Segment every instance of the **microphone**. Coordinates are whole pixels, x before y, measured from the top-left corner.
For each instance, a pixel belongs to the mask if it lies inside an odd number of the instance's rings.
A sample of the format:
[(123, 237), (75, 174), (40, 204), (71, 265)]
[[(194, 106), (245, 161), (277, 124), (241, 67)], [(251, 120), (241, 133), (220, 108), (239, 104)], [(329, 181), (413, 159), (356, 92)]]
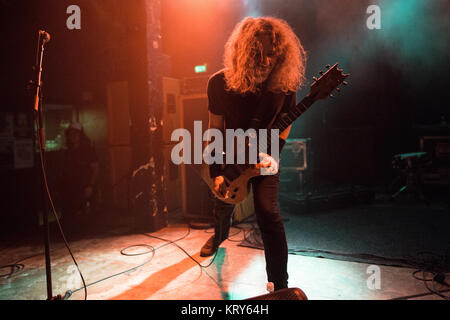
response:
[(51, 38), (49, 33), (45, 32), (47, 31), (39, 30), (39, 34), (42, 38), (43, 39), (43, 43), (49, 42)]

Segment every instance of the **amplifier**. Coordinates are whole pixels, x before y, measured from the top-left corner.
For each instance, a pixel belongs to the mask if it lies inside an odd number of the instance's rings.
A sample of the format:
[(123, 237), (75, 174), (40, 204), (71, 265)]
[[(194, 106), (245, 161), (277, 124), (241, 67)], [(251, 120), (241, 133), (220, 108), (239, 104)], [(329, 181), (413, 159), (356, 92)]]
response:
[(295, 168), (299, 170), (305, 170), (309, 167), (310, 156), (311, 138), (307, 138), (303, 139), (287, 139), (282, 151), (281, 156), (281, 165), (284, 167)]
[(424, 184), (433, 184), (450, 185), (450, 136), (422, 136), (420, 139), (420, 148), (422, 152), (426, 152), (430, 155), (431, 161), (431, 165), (423, 172), (422, 176)]
[(312, 170), (311, 161), (311, 138), (307, 138), (303, 139), (287, 139), (280, 156), (280, 168), (281, 173), (280, 180), (280, 191), (290, 191), (294, 190), (298, 192), (306, 191), (305, 188), (311, 177)]
[[(185, 218), (199, 221), (208, 222), (212, 222), (213, 197), (210, 193), (209, 188), (203, 181), (198, 172), (200, 165), (190, 164), (181, 164), (181, 197), (183, 214)], [(206, 94), (190, 94), (180, 96), (180, 107), (181, 127), (189, 131), (192, 138), (194, 135), (194, 121), (202, 121), (204, 129), (208, 123), (208, 102)], [(191, 158), (191, 163), (193, 162)]]
[(182, 80), (182, 92), (184, 95), (193, 94), (206, 94), (207, 92), (207, 86), (210, 75), (203, 75), (205, 76), (191, 77), (187, 77)]

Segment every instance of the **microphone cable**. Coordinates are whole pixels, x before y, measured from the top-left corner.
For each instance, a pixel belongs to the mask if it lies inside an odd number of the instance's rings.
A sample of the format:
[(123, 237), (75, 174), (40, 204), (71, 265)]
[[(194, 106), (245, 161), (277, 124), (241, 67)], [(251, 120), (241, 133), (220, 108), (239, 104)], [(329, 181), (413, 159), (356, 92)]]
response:
[[(71, 250), (68, 242), (66, 238), (59, 220), (53, 201), (50, 190), (49, 189), (46, 171), (44, 157), (43, 153), (42, 146), (45, 141), (40, 141), (43, 137), (40, 133), (42, 129), (36, 116), (35, 118), (38, 135), (39, 151), (41, 168), (42, 176), (46, 192), (49, 202), (51, 206), (51, 210), (56, 221), (61, 235), (63, 239), (65, 245), (80, 275), (83, 284), (84, 290), (84, 300), (87, 300), (87, 288), (85, 280), (77, 262)], [(48, 214), (48, 212), (44, 212), (43, 214)]]

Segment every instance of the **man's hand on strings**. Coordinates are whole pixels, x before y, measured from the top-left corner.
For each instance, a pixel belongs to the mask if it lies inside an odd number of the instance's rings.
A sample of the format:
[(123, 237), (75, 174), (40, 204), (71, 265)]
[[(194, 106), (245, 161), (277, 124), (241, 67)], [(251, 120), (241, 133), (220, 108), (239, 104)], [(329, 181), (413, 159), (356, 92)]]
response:
[(267, 154), (263, 153), (259, 153), (260, 162), (255, 165), (255, 168), (261, 170), (261, 175), (274, 175), (278, 173), (278, 162), (271, 156)]

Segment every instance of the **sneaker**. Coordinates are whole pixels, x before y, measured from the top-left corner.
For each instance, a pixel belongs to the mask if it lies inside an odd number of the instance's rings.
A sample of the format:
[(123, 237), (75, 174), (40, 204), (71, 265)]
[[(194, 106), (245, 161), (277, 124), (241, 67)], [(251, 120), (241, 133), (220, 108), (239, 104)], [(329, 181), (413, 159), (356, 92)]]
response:
[(200, 254), (201, 257), (207, 257), (213, 255), (217, 250), (218, 248), (219, 247), (214, 245), (214, 236), (213, 234), (203, 246), (201, 249)]

